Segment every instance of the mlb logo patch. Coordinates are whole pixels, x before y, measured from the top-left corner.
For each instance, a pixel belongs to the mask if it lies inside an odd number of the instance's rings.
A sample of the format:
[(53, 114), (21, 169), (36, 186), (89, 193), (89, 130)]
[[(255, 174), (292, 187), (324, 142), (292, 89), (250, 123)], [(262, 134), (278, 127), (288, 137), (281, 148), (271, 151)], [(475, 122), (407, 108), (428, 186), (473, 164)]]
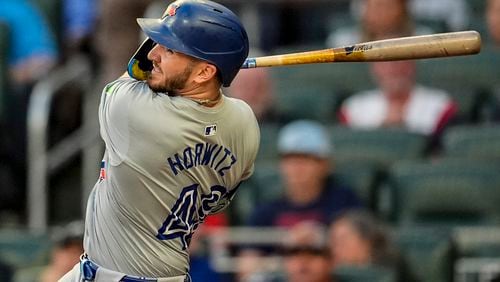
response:
[(205, 127), (204, 134), (206, 136), (212, 136), (216, 135), (217, 127), (217, 125), (213, 124), (215, 125), (209, 125)]

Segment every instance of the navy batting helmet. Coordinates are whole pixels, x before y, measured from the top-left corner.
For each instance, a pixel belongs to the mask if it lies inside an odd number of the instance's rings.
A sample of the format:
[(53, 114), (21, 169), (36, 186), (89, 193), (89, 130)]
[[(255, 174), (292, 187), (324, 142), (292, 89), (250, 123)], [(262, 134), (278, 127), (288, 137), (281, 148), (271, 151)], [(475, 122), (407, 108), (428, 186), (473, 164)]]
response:
[(219, 71), (222, 84), (227, 87), (235, 77), (248, 54), (249, 46), (247, 34), (242, 24), (236, 15), (226, 7), (211, 1), (203, 0), (178, 0), (169, 5), (161, 19), (150, 19), (140, 18), (136, 20), (147, 36), (155, 42), (175, 51), (204, 60), (215, 65)]

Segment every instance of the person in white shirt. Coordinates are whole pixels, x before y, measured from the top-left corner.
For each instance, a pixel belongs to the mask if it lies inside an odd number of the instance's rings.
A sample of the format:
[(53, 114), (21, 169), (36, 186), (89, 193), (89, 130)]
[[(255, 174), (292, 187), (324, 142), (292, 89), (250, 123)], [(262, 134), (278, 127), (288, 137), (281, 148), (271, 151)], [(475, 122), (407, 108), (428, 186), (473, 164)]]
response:
[(445, 91), (416, 84), (416, 66), (414, 61), (393, 61), (371, 63), (371, 70), (374, 78), (379, 87), (376, 89), (360, 92), (346, 99), (342, 105), (339, 114), (339, 118), (342, 123), (353, 128), (372, 129), (383, 127), (402, 127), (411, 132), (424, 135), (438, 135), (454, 116), (458, 107)]

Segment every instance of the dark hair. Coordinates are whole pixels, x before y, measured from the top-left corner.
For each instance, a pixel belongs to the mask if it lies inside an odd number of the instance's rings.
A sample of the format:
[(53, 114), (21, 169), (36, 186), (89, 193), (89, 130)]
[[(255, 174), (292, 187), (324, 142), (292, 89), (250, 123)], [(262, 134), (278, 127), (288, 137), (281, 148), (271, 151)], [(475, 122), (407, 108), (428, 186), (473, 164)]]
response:
[(367, 241), (371, 248), (371, 259), (374, 264), (389, 265), (393, 264), (397, 258), (398, 255), (396, 249), (394, 248), (388, 231), (384, 224), (378, 220), (375, 216), (366, 210), (358, 209), (354, 210), (350, 210), (343, 213), (336, 217), (332, 225), (340, 221), (345, 221), (349, 223), (360, 237)]

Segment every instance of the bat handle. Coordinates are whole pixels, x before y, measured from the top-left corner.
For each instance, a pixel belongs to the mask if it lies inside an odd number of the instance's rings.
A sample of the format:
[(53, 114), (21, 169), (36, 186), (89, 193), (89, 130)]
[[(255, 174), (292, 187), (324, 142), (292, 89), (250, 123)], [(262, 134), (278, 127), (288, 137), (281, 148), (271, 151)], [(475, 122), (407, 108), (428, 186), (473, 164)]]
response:
[(256, 59), (254, 58), (247, 58), (244, 62), (242, 66), (241, 65), (241, 69), (256, 68), (257, 66)]

